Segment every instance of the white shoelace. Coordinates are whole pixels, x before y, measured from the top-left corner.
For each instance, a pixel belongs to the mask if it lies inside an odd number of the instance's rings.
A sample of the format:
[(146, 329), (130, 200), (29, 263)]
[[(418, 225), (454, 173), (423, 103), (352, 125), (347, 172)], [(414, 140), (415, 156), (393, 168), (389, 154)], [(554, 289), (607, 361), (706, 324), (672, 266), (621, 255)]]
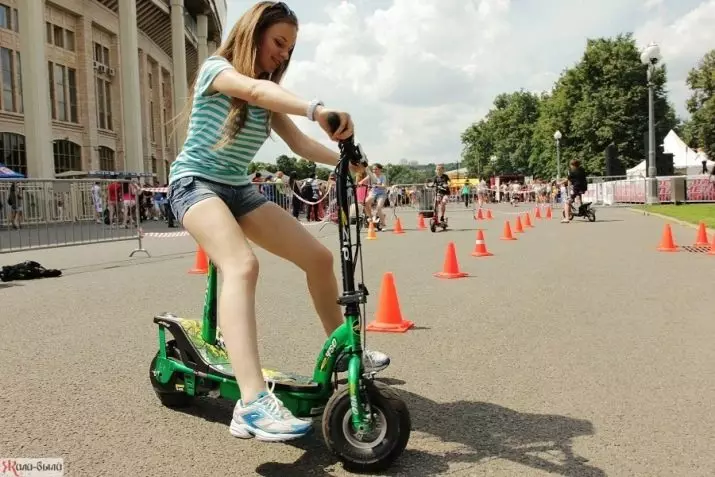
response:
[(275, 385), (275, 381), (270, 381), (268, 387), (268, 394), (260, 399), (265, 403), (266, 410), (276, 419), (284, 419), (292, 417), (292, 413), (287, 409), (283, 403), (273, 392)]

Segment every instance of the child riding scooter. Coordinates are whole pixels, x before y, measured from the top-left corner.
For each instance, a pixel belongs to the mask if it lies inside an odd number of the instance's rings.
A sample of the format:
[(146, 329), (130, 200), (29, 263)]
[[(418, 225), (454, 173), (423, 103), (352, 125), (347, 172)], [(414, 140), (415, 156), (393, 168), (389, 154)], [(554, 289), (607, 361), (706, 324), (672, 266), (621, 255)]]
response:
[(436, 176), (432, 178), (431, 182), (426, 185), (429, 187), (434, 187), (435, 191), (434, 213), (430, 220), (430, 230), (434, 233), (438, 227), (442, 227), (443, 231), (447, 228), (448, 222), (445, 217), (446, 211), (446, 207), (449, 195), (449, 187), (450, 179), (444, 172), (444, 166), (440, 163), (436, 168)]

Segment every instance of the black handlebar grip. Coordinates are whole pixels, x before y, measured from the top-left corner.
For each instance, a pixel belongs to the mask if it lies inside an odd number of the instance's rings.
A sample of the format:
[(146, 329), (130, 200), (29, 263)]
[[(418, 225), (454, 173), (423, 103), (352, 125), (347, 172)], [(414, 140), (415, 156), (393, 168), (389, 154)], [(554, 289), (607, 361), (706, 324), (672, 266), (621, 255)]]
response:
[(328, 123), (331, 129), (331, 133), (333, 133), (333, 134), (337, 131), (340, 126), (340, 116), (336, 113), (331, 112), (328, 116)]

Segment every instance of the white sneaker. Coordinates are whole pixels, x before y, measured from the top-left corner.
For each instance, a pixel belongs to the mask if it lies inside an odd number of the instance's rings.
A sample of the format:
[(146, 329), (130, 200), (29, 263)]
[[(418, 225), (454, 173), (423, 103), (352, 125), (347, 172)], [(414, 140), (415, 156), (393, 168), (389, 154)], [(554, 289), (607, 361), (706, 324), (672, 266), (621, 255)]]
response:
[(240, 438), (250, 438), (255, 436), (257, 440), (278, 442), (296, 439), (305, 435), (311, 430), (312, 426), (310, 422), (296, 418), (273, 393), (272, 389), (260, 393), (252, 403), (244, 404), (241, 399), (236, 404), (230, 426), (230, 433), (234, 436)]

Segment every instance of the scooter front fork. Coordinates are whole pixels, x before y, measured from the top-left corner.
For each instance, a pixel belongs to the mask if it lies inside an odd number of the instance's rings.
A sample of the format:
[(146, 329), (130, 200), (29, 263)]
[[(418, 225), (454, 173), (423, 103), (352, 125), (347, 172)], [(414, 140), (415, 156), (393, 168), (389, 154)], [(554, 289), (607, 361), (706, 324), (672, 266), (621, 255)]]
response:
[(353, 427), (357, 433), (368, 433), (372, 431), (373, 424), (372, 419), (372, 414), (367, 396), (363, 391), (362, 386), (363, 378), (362, 376), (363, 368), (360, 357), (353, 355), (350, 359), (348, 369), (348, 380), (350, 400), (352, 415), (352, 421)]

